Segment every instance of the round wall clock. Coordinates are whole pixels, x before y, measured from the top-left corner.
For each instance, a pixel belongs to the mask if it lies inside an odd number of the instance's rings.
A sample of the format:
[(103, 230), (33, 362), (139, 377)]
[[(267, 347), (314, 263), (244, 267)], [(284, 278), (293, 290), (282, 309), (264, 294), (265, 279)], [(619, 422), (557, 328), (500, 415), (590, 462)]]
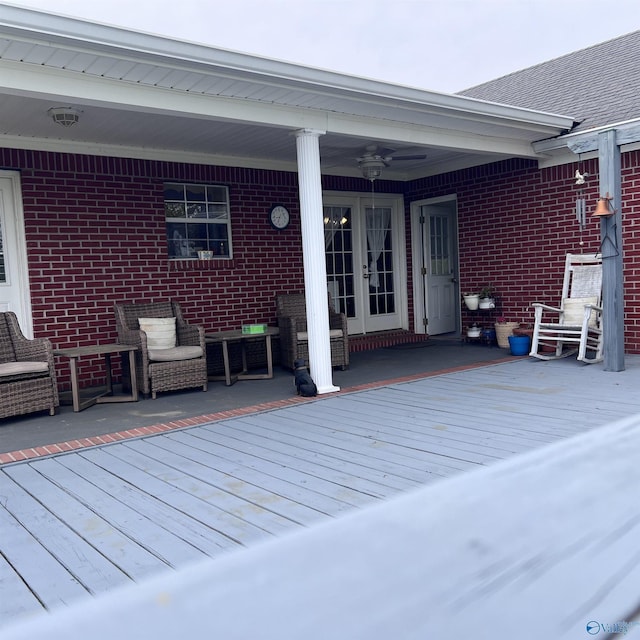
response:
[(269, 215), (269, 220), (271, 224), (275, 229), (282, 230), (288, 226), (290, 222), (290, 214), (288, 210), (285, 206), (281, 205), (274, 205), (271, 209)]

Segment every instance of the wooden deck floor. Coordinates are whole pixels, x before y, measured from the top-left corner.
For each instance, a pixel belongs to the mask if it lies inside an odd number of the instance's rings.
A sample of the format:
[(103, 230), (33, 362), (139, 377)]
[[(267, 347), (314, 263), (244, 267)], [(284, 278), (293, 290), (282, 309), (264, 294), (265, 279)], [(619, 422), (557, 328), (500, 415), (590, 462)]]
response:
[(628, 357), (626, 372), (604, 372), (599, 365), (582, 366), (571, 360), (544, 363), (527, 359), (326, 398), (286, 408), (6, 466), (0, 472), (0, 626), (37, 611), (53, 609), (146, 577), (256, 543), (302, 526), (306, 527), (422, 485), (521, 453), (640, 412), (640, 357)]

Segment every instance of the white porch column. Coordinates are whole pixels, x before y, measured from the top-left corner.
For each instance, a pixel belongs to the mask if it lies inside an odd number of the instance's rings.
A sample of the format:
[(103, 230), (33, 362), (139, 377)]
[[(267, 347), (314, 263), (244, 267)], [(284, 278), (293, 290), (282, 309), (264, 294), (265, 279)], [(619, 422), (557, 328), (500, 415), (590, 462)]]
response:
[(339, 391), (339, 387), (333, 386), (329, 333), (328, 299), (325, 254), (323, 212), (319, 144), (319, 136), (326, 132), (316, 130), (304, 129), (296, 132), (296, 139), (301, 218), (301, 225), (308, 337), (310, 372), (320, 394)]

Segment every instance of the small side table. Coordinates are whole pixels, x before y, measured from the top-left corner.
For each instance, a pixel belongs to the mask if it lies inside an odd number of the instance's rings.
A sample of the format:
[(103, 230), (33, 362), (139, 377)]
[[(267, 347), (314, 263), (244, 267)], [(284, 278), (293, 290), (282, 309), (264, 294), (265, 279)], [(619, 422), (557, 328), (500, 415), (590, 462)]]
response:
[[(138, 388), (136, 376), (135, 355), (138, 347), (134, 345), (112, 344), (104, 344), (88, 346), (58, 349), (53, 350), (54, 355), (68, 359), (70, 364), (73, 411), (78, 412), (97, 403), (124, 402), (138, 401)], [(104, 362), (106, 381), (106, 389), (102, 392), (87, 398), (80, 399), (80, 394), (77, 361), (82, 356), (98, 356), (104, 356)], [(125, 353), (128, 352), (131, 381), (131, 393), (127, 395), (113, 395), (112, 373), (111, 354), (116, 353)]]
[[(273, 379), (273, 365), (271, 337), (279, 334), (279, 329), (276, 327), (267, 327), (266, 333), (257, 334), (243, 334), (241, 330), (224, 331), (215, 333), (209, 333), (205, 334), (205, 341), (209, 344), (221, 344), (223, 357), (224, 369), (224, 376), (209, 376), (209, 380), (224, 380), (227, 387), (239, 380)], [(267, 361), (267, 373), (261, 374), (256, 374), (248, 373), (246, 350), (246, 342), (256, 340), (264, 340), (266, 349)], [(240, 342), (242, 351), (242, 369), (239, 373), (232, 374), (230, 370), (230, 364), (228, 344), (232, 342)]]

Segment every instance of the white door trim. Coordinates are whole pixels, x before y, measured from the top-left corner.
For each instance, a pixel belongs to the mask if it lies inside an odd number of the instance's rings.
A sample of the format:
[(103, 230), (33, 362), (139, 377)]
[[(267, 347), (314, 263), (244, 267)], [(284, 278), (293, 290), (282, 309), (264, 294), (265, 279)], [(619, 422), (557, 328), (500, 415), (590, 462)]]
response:
[(13, 302), (10, 309), (16, 313), (22, 330), (26, 337), (33, 338), (33, 322), (28, 269), (27, 248), (25, 231), (23, 201), (21, 189), (20, 172), (14, 171), (0, 170), (0, 179), (10, 182), (10, 189), (4, 189), (0, 190), (5, 217), (12, 217), (9, 222), (4, 230), (3, 240), (5, 251), (5, 257), (10, 251), (10, 257), (7, 263), (9, 286), (14, 289), (12, 298)]

